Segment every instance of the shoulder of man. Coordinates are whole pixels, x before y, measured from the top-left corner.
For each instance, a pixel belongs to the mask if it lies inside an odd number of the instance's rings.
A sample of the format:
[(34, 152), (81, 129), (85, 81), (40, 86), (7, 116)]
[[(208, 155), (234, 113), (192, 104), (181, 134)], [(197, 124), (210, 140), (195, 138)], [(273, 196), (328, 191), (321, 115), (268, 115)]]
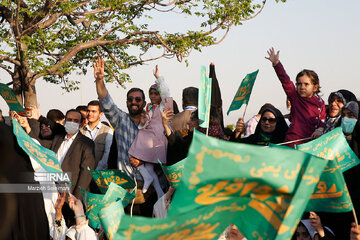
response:
[(78, 141), (83, 144), (86, 145), (91, 146), (89, 147), (94, 147), (94, 142), (89, 138), (84, 135), (79, 131), (78, 134), (74, 140), (75, 141), (73, 142)]

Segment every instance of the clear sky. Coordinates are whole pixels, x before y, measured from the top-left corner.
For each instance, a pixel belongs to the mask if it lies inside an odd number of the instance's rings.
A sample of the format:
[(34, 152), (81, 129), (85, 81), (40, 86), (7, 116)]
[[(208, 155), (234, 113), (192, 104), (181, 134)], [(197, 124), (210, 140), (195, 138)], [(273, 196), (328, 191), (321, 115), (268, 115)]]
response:
[[(360, 0), (337, 1), (333, 0), (289, 0), (285, 3), (275, 3), (275, 0), (268, 0), (264, 9), (260, 15), (249, 21), (244, 22), (242, 26), (233, 27), (225, 40), (218, 45), (206, 48), (200, 53), (194, 51), (188, 59), (189, 63), (187, 68), (184, 62), (180, 63), (173, 59), (165, 59), (152, 62), (145, 65), (132, 68), (128, 72), (132, 79), (132, 83), (126, 83), (127, 91), (113, 84), (107, 84), (108, 90), (120, 108), (127, 111), (125, 106), (126, 92), (132, 87), (141, 87), (147, 95), (149, 86), (155, 81), (151, 70), (159, 63), (160, 74), (164, 76), (170, 88), (172, 95), (177, 102), (181, 110), (181, 97), (182, 89), (189, 86), (199, 86), (201, 64), (207, 67), (211, 61), (216, 64), (216, 71), (222, 93), (223, 103), (223, 110), (225, 114), (241, 82), (245, 75), (259, 69), (259, 73), (253, 89), (245, 119), (251, 118), (266, 101), (272, 103), (286, 114), (285, 95), (270, 62), (265, 59), (267, 49), (273, 46), (276, 50), (280, 49), (280, 58), (292, 81), (298, 72), (305, 68), (315, 70), (320, 78), (322, 97), (326, 102), (330, 92), (340, 89), (347, 89), (353, 91), (356, 96), (360, 97), (359, 85), (360, 55), (360, 34), (359, 30), (360, 18)], [(74, 74), (71, 78), (81, 80), (80, 90), (72, 93), (66, 93), (57, 85), (49, 84), (39, 80), (36, 84), (41, 111), (44, 116), (50, 108), (57, 108), (64, 111), (82, 104), (86, 105), (90, 101), (97, 98), (92, 68), (86, 76)], [(192, 28), (189, 20), (180, 16), (169, 17), (164, 14), (153, 20), (153, 25), (174, 31)], [(226, 124), (234, 123), (238, 117), (243, 116), (244, 106), (240, 110), (232, 112), (224, 119)], [(0, 82), (5, 83), (11, 81), (6, 73), (0, 71)], [(4, 100), (0, 100), (0, 107), (7, 116), (8, 108)]]

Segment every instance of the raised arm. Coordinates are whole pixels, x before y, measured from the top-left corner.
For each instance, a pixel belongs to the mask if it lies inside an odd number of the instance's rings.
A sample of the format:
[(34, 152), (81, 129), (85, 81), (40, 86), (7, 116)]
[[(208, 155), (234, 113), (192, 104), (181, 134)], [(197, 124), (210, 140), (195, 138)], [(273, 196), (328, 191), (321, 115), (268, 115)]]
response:
[(172, 132), (170, 128), (169, 127), (169, 121), (174, 115), (173, 111), (172, 111), (168, 109), (164, 109), (164, 111), (162, 113), (162, 122), (166, 136), (170, 136)]
[(108, 94), (108, 92), (105, 86), (104, 79), (104, 61), (101, 57), (97, 57), (99, 58), (93, 63), (94, 71), (94, 75), (96, 82), (96, 88), (99, 100), (100, 99), (104, 99)]
[(295, 86), (292, 81), (291, 81), (279, 59), (279, 53), (280, 51), (275, 52), (274, 48), (270, 48), (267, 52), (268, 53), (268, 57), (264, 57), (267, 59), (271, 62), (278, 77), (286, 94), (291, 102), (292, 102), (296, 94), (296, 91)]
[(277, 51), (275, 54), (275, 51), (273, 47), (271, 48), (267, 51), (268, 55), (268, 57), (264, 57), (267, 59), (272, 62), (273, 66), (276, 66), (279, 62), (279, 52), (281, 51)]
[(160, 94), (162, 101), (161, 105), (163, 105), (165, 98), (171, 97), (170, 96), (170, 92), (169, 88), (164, 79), (164, 77), (159, 75), (159, 69), (158, 65), (156, 65), (154, 71), (153, 69), (153, 73), (156, 79), (155, 83), (159, 85), (160, 89)]

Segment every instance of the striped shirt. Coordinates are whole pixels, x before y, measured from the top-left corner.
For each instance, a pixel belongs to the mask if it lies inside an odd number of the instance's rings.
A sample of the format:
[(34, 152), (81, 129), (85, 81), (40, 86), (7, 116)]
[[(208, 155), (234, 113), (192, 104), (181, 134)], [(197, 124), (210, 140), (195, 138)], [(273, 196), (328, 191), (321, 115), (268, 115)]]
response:
[[(119, 169), (125, 172), (131, 177), (133, 178), (135, 173), (135, 168), (130, 164), (129, 160), (129, 156), (128, 152), (138, 132), (138, 128), (131, 118), (129, 114), (119, 109), (113, 101), (109, 94), (103, 99), (99, 99), (100, 104), (102, 110), (109, 121), (113, 127), (117, 145), (118, 157), (117, 161)], [(140, 174), (136, 174), (136, 178), (140, 180), (142, 179)]]

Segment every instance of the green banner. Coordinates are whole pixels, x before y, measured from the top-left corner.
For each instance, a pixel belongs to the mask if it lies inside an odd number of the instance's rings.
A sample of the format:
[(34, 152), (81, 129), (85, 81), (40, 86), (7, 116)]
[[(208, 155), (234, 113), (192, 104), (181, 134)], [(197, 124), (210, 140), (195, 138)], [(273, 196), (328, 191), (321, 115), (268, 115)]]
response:
[(178, 185), (181, 179), (183, 168), (184, 170), (184, 165), (186, 158), (170, 166), (165, 166), (159, 161), (160, 166), (161, 166), (164, 173), (171, 187), (176, 188)]
[(0, 83), (0, 94), (6, 102), (9, 107), (10, 111), (22, 112), (25, 113), (25, 111), (21, 104), (18, 101), (14, 93), (13, 92), (7, 85)]
[(206, 70), (205, 66), (201, 66), (201, 72), (200, 83), (198, 99), (198, 116), (200, 120), (200, 127), (207, 128), (209, 127), (210, 110), (211, 104), (211, 90), (212, 82), (211, 78), (206, 77)]
[(170, 217), (193, 213), (196, 219), (195, 210), (208, 206), (222, 206), (224, 201), (242, 202), (246, 200), (245, 209), (238, 215), (233, 223), (237, 225), (242, 233), (249, 239), (290, 239), (317, 184), (321, 174), (327, 163), (326, 160), (296, 150), (279, 148), (267, 148), (246, 144), (231, 143), (208, 137), (196, 131), (189, 152), (184, 168), (181, 181), (175, 193), (168, 215)]
[(359, 164), (359, 160), (357, 156), (352, 150), (348, 144), (341, 127), (338, 127), (331, 131), (314, 140), (307, 143), (295, 146), (295, 149), (306, 152), (318, 157), (330, 160), (336, 159), (342, 172), (343, 172)]
[[(118, 202), (114, 202), (105, 208), (102, 209), (98, 214), (101, 224), (102, 225), (105, 232), (108, 240), (121, 239), (117, 236), (117, 232), (120, 224), (120, 220), (123, 215), (125, 215), (122, 203), (122, 201), (116, 201)], [(143, 239), (144, 238), (140, 238), (136, 240)]]
[[(104, 195), (102, 194), (97, 194), (91, 193), (79, 187), (80, 188), (84, 203), (85, 203), (86, 215), (89, 220), (89, 225), (93, 228), (99, 229), (101, 224), (100, 220), (98, 215), (102, 209), (106, 207), (104, 203), (103, 202)], [(110, 204), (111, 203), (107, 204), (110, 205)]]
[(339, 166), (335, 160), (329, 160), (328, 164), (321, 175), (319, 182), (316, 187), (314, 193), (311, 195), (310, 200), (306, 209), (308, 211), (335, 212), (346, 212), (352, 210), (353, 206), (346, 184), (342, 173)]
[(121, 211), (124, 212), (123, 208), (127, 206), (135, 197), (135, 190), (133, 190), (131, 194), (120, 186), (110, 182), (110, 185), (106, 193), (107, 194), (96, 194), (88, 192), (80, 187), (83, 198), (85, 203), (86, 215), (89, 220), (89, 225), (94, 228), (99, 229), (101, 224), (99, 216), (100, 211), (116, 202), (120, 202), (122, 207)]
[(35, 142), (25, 131), (15, 119), (12, 120), (13, 126), (13, 131), (17, 139), (17, 141), (19, 145), (27, 154), (28, 155), (38, 162), (47, 172), (62, 172), (62, 170), (57, 158), (56, 154), (52, 151), (48, 149), (43, 147)]
[(243, 104), (248, 104), (254, 83), (258, 74), (259, 70), (258, 70), (254, 72), (246, 75), (246, 76), (241, 83), (237, 92), (236, 93), (227, 113), (228, 116), (230, 112), (235, 110), (240, 109)]
[(134, 240), (148, 240), (152, 239), (165, 240), (216, 239), (231, 223), (236, 222), (237, 217), (245, 211), (250, 200), (245, 198), (238, 201), (228, 200), (216, 205), (209, 205), (184, 214), (165, 218), (150, 218), (135, 216), (132, 217), (128, 215), (122, 214), (118, 211), (119, 207), (114, 204), (102, 210), (100, 214), (100, 218), (107, 236), (109, 240), (119, 239)]
[(136, 186), (135, 185), (134, 181), (124, 172), (118, 169), (110, 170), (92, 170), (88, 169), (90, 172), (101, 192), (104, 193), (106, 192), (111, 182), (121, 186), (126, 189), (132, 189)]
[(109, 187), (106, 193), (103, 198), (103, 202), (105, 205), (121, 200), (122, 202), (122, 206), (125, 207), (135, 198), (135, 189), (133, 189), (131, 193), (126, 190), (120, 186), (111, 182)]

